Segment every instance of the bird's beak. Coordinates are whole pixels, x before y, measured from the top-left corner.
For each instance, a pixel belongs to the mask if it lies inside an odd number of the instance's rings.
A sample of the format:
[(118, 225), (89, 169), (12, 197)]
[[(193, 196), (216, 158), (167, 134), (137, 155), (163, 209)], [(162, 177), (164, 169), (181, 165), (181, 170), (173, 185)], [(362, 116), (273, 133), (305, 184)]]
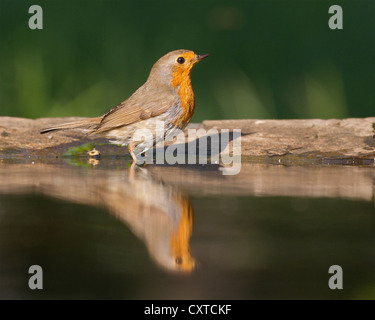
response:
[(202, 54), (200, 55), (196, 55), (196, 61), (198, 62), (208, 57), (209, 56), (211, 55), (209, 54)]

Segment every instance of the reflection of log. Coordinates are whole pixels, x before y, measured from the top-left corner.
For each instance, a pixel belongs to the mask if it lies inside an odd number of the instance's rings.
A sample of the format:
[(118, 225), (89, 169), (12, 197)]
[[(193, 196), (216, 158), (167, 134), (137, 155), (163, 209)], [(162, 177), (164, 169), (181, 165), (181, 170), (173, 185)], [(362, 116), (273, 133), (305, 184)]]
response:
[(78, 170), (71, 168), (61, 168), (49, 165), (0, 165), (0, 193), (25, 193), (33, 191), (40, 192), (47, 195), (73, 202), (89, 205), (105, 206), (113, 214), (130, 227), (135, 234), (144, 241), (152, 258), (160, 265), (168, 270), (190, 272), (194, 267), (194, 260), (190, 254), (190, 241), (193, 225), (193, 210), (188, 198), (177, 189), (154, 180), (139, 172), (131, 177), (128, 176), (126, 171)]
[[(306, 167), (298, 166), (288, 167), (280, 165), (250, 164), (242, 163), (240, 174), (232, 176), (223, 176), (216, 166), (203, 171), (201, 166), (148, 166), (147, 169), (149, 174), (158, 181), (164, 181), (168, 186), (176, 186), (185, 190), (195, 196), (217, 196), (221, 195), (256, 196), (287, 196), (343, 198), (353, 199), (372, 200), (375, 182), (375, 172), (373, 167), (341, 166), (316, 166)], [(67, 184), (68, 178), (64, 177), (56, 167), (52, 165), (37, 164), (33, 165), (10, 165), (0, 164), (0, 192), (15, 192), (30, 188), (32, 186), (53, 196), (54, 188), (50, 188), (50, 184), (59, 185), (61, 189)], [(77, 181), (82, 189), (78, 192), (73, 188), (65, 188), (63, 195), (60, 191), (55, 196), (65, 197), (69, 200), (83, 203), (100, 205), (101, 201), (99, 197), (89, 192), (92, 188), (90, 184), (98, 185), (104, 179), (109, 186), (111, 179), (115, 181), (120, 180), (119, 174), (125, 175), (125, 173), (117, 170), (107, 170), (100, 176), (97, 170), (82, 171), (65, 169), (67, 174), (76, 177), (71, 181)], [(106, 166), (106, 160), (101, 160), (99, 166)], [(82, 200), (81, 192), (86, 195), (87, 201)], [(149, 198), (144, 192), (144, 199)], [(85, 184), (80, 179), (87, 180)]]
[(161, 166), (148, 169), (155, 177), (168, 183), (183, 187), (190, 195), (199, 196), (203, 195), (208, 196), (230, 195), (237, 196), (280, 196), (303, 197), (320, 197), (358, 199), (371, 201), (374, 195), (375, 177), (374, 167), (340, 166), (320, 166), (302, 167), (298, 166), (288, 167), (280, 165), (250, 164), (243, 163), (240, 174), (232, 176), (222, 176), (220, 171), (205, 171), (182, 169), (184, 166), (176, 167)]

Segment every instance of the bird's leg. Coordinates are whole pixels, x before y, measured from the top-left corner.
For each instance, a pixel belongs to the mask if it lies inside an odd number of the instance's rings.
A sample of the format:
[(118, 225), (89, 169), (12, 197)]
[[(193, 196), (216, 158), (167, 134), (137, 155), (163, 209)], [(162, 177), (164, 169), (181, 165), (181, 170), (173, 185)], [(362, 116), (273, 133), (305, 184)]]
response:
[(134, 179), (135, 175), (135, 163), (134, 160), (132, 164), (129, 168), (128, 173), (128, 178), (130, 182), (133, 182), (135, 178)]
[(132, 179), (134, 179), (134, 173), (137, 161), (137, 159), (135, 153), (134, 154), (135, 145), (134, 143), (130, 143), (128, 146), (128, 149), (131, 156), (133, 160), (133, 161), (130, 167), (130, 174), (129, 178)]
[(128, 145), (128, 149), (133, 160), (133, 164), (136, 164), (137, 163), (137, 159), (135, 153), (134, 154), (135, 147), (135, 143), (133, 142)]
[[(134, 168), (137, 164), (138, 161), (136, 156), (134, 152), (135, 148), (140, 142), (138, 141), (134, 141), (128, 145), (128, 149), (131, 156), (132, 156), (133, 162), (131, 166), (131, 168), (135, 169)], [(144, 166), (148, 165), (144, 161), (143, 164), (139, 164), (139, 165)], [(144, 155), (145, 153), (143, 152), (142, 154)]]

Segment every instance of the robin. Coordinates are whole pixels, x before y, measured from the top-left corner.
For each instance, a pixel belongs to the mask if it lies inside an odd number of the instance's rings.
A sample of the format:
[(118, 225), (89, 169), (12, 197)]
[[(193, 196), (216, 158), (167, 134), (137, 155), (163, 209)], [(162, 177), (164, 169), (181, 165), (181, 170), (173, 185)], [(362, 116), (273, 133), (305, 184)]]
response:
[[(135, 164), (137, 161), (135, 149), (139, 150), (138, 154), (146, 151), (160, 140), (170, 135), (177, 129), (183, 130), (191, 120), (195, 109), (195, 98), (191, 80), (191, 72), (195, 64), (209, 56), (209, 54), (198, 55), (189, 50), (175, 50), (161, 57), (153, 66), (146, 82), (127, 99), (102, 116), (54, 126), (41, 130), (42, 133), (58, 130), (79, 129), (90, 135), (98, 134), (110, 139), (110, 142), (127, 146)], [(149, 129), (153, 134), (153, 140), (151, 144), (143, 139), (134, 142), (133, 135), (136, 130)], [(164, 136), (156, 138), (156, 119), (164, 124)]]

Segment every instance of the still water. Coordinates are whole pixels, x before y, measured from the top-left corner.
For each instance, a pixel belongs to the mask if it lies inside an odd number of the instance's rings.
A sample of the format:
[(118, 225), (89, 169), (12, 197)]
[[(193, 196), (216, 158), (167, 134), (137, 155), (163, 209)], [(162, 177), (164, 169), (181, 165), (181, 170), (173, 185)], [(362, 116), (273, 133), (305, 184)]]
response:
[[(293, 167), (259, 164), (243, 164), (241, 174), (234, 176), (223, 176), (216, 166), (151, 166), (131, 172), (124, 160), (103, 160), (95, 164), (70, 163), (58, 159), (38, 163), (1, 161), (0, 167), (0, 298), (52, 299), (56, 298), (83, 299), (293, 299), (375, 299), (375, 215), (374, 204), (375, 168), (371, 166), (319, 166)], [(43, 270), (43, 290), (31, 290), (28, 286), (30, 265), (40, 265)], [(334, 264), (343, 268), (343, 290), (331, 290), (327, 284), (331, 276), (327, 271)]]

